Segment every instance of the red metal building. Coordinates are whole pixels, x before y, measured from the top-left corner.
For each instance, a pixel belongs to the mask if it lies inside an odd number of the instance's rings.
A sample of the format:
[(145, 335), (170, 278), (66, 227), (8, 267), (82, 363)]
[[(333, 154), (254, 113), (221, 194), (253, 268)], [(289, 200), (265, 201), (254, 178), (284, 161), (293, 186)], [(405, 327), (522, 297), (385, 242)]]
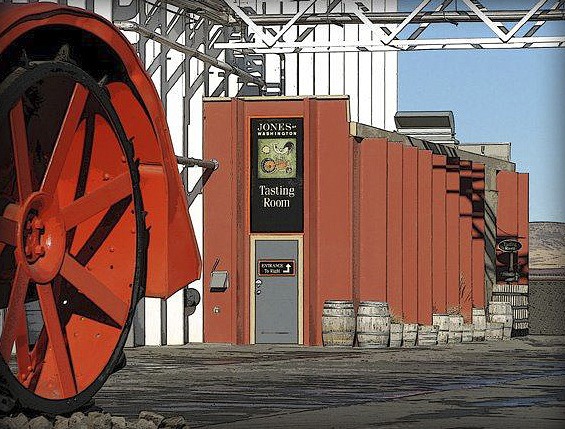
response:
[[(274, 98), (208, 99), (204, 106), (204, 157), (217, 158), (221, 166), (204, 191), (204, 338), (205, 342), (321, 344), (321, 317), (324, 300), (387, 301), (393, 314), (407, 323), (431, 324), (432, 313), (459, 312), (469, 321), (472, 307), (484, 308), (494, 286), (508, 270), (516, 274), (516, 282), (527, 282), (528, 175), (515, 173), (513, 163), (464, 151), (455, 145), (436, 144), (348, 121), (348, 100), (344, 97), (286, 97)], [(497, 249), (499, 241), (512, 239), (522, 244), (512, 268), (507, 263), (508, 254)]]

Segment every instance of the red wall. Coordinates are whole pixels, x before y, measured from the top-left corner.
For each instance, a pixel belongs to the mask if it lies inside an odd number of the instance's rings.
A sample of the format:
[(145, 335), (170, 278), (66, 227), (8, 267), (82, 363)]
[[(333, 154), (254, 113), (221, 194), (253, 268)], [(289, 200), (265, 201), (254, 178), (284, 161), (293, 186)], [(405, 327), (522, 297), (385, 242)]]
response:
[(447, 311), (453, 311), (459, 307), (460, 257), (460, 227), (459, 223), (460, 213), (459, 202), (460, 192), (459, 159), (448, 158), (446, 173), (447, 194), (446, 197), (446, 300)]
[(357, 199), (360, 220), (359, 227), (359, 300), (387, 301), (393, 314), (408, 323), (431, 324), (432, 313), (443, 313), (447, 311), (460, 311), (466, 320), (470, 321), (473, 306), (484, 307), (485, 286), (484, 281), (485, 258), (484, 241), (484, 165), (433, 154), (429, 151), (381, 139), (365, 139), (359, 145), (359, 190)]
[(353, 296), (353, 245), (352, 241), (353, 237), (353, 147), (350, 143), (348, 123), (342, 119), (347, 117), (347, 105), (344, 100), (329, 100), (325, 101), (311, 100), (309, 103), (311, 108), (309, 119), (305, 124), (305, 130), (315, 130), (316, 134), (310, 138), (310, 159), (312, 164), (310, 170), (310, 180), (314, 179), (315, 187), (306, 204), (306, 210), (315, 226), (311, 225), (309, 230), (305, 230), (306, 235), (315, 231), (315, 235), (311, 237), (310, 249), (305, 249), (305, 255), (310, 258), (310, 279), (308, 287), (316, 292), (316, 299), (310, 302), (310, 344), (321, 344), (321, 317), (324, 300), (351, 300)]
[[(232, 167), (238, 162), (237, 143), (237, 109), (242, 104), (235, 100), (231, 102), (219, 103), (210, 103), (205, 105), (204, 133), (205, 134), (204, 157), (217, 159), (221, 167), (213, 174), (213, 179), (208, 182), (203, 197), (204, 201), (205, 237), (203, 248), (204, 261), (202, 278), (204, 289), (209, 288), (210, 273), (218, 258), (217, 270), (227, 270), (230, 275), (230, 288), (225, 292), (212, 295), (205, 290), (203, 301), (204, 323), (204, 342), (237, 342), (237, 295), (233, 290), (238, 281), (238, 254), (237, 231), (234, 227), (237, 221), (237, 202), (239, 198), (236, 185), (238, 176)], [(215, 215), (220, 200), (222, 203), (222, 217)], [(219, 312), (212, 311), (215, 307), (219, 308)]]
[[(528, 240), (529, 230), (529, 212), (528, 208), (529, 194), (528, 184), (529, 180), (528, 174), (503, 171), (497, 173), (498, 206), (497, 215), (497, 245), (501, 240), (512, 239), (517, 240), (522, 244), (522, 248), (518, 251), (518, 262), (520, 274), (519, 284), (528, 284), (528, 260), (529, 244)], [(497, 249), (497, 271), (503, 270), (508, 261), (507, 255)], [(498, 277), (497, 281), (502, 281)]]
[(417, 248), (418, 256), (418, 272), (417, 276), (418, 310), (416, 320), (423, 324), (431, 324), (432, 320), (433, 306), (433, 240), (436, 233), (432, 234), (433, 226), (432, 192), (433, 178), (433, 166), (432, 162), (433, 156), (431, 151), (423, 150), (418, 150), (418, 193), (417, 218), (418, 240)]
[(472, 165), (472, 256), (472, 300), (473, 306), (481, 308), (485, 302), (485, 205), (484, 195), (485, 187), (485, 168), (484, 164), (474, 163)]
[[(321, 344), (321, 317), (324, 300), (341, 299), (387, 301), (393, 314), (409, 323), (431, 324), (431, 315), (457, 308), (469, 321), (472, 307), (484, 307), (485, 293), (485, 169), (484, 165), (436, 154), (382, 138), (362, 139), (350, 137), (346, 100), (305, 98), (280, 101), (239, 100), (204, 102), (204, 157), (219, 159), (220, 167), (206, 186), (204, 194), (204, 333), (206, 342), (248, 343), (250, 324), (249, 134), (249, 120), (253, 117), (300, 117), (304, 118), (304, 299), (304, 344)], [(497, 238), (517, 237), (523, 245), (519, 258), (523, 273), (522, 283), (527, 281), (528, 223), (527, 201), (528, 177), (522, 174), (499, 172), (497, 179), (499, 200), (498, 207)], [(219, 258), (218, 269), (230, 272), (230, 288), (224, 293), (209, 293), (210, 270)]]
[[(387, 275), (388, 271), (387, 262), (387, 238), (388, 234), (387, 219), (388, 210), (387, 197), (387, 183), (388, 155), (389, 145), (386, 139), (366, 139), (359, 143), (351, 143), (359, 147), (359, 171), (358, 214), (359, 218), (358, 229), (359, 252), (357, 257), (359, 270), (358, 281), (359, 293), (358, 297), (359, 301), (370, 300), (387, 301)], [(366, 198), (370, 193), (372, 198)]]
[(447, 253), (447, 249), (446, 245), (447, 235), (446, 211), (447, 183), (446, 156), (433, 154), (432, 157), (433, 164), (432, 177), (432, 227), (433, 231), (432, 242), (432, 307), (433, 313), (445, 313), (447, 308), (447, 279), (446, 275)]
[(406, 322), (411, 323), (418, 321), (418, 218), (419, 214), (418, 209), (418, 148), (403, 145), (403, 168), (402, 172), (403, 182), (403, 186), (402, 193), (403, 197), (402, 220), (403, 225), (402, 242), (402, 278), (403, 292), (402, 317)]
[(459, 286), (459, 302), (461, 313), (467, 323), (471, 323), (473, 289), (472, 241), (473, 227), (473, 208), (472, 163), (469, 161), (460, 161), (460, 191), (459, 206), (460, 210), (459, 227), (459, 265), (460, 269)]
[(403, 218), (402, 214), (403, 208), (403, 143), (390, 142), (388, 150), (387, 165), (387, 222), (386, 226), (387, 234), (387, 266), (386, 301), (389, 305), (390, 311), (397, 314), (402, 315), (403, 303), (403, 284), (402, 280), (403, 258), (403, 245), (402, 247), (403, 233), (402, 229), (403, 223)]
[[(250, 135), (249, 122), (252, 117), (302, 117), (304, 121), (304, 300), (304, 344), (321, 344), (321, 315), (324, 301), (328, 299), (353, 299), (353, 266), (353, 146), (349, 141), (349, 125), (347, 121), (347, 100), (306, 98), (280, 101), (234, 99), (204, 103), (204, 157), (217, 159), (221, 166), (206, 186), (204, 193), (204, 331), (204, 342), (250, 343), (250, 276), (249, 173), (250, 169), (249, 150)], [(218, 258), (220, 262), (216, 269), (230, 271), (230, 286), (226, 292), (209, 292), (210, 271)]]

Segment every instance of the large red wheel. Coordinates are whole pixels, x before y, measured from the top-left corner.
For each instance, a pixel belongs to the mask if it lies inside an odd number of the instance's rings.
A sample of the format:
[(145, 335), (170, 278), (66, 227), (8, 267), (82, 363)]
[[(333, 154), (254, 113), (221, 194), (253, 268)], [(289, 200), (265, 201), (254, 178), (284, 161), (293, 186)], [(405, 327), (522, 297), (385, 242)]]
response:
[[(112, 105), (110, 92), (83, 70), (62, 57), (54, 61), (29, 62), (25, 59), (0, 85), (0, 307), (5, 309), (4, 324), (0, 339), (0, 381), (23, 407), (56, 413), (70, 412), (87, 402), (122, 361), (122, 352), (137, 301), (142, 296), (146, 266), (146, 233), (138, 174), (131, 144)], [(32, 314), (30, 309), (34, 303), (39, 310)]]

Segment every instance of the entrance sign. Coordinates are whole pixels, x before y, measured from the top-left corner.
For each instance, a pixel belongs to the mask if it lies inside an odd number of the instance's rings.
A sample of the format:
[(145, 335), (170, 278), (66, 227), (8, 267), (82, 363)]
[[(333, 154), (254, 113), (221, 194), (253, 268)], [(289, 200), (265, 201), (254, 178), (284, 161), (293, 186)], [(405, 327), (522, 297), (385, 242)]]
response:
[(303, 118), (252, 118), (251, 123), (251, 197), (251, 232), (303, 232)]
[(296, 260), (258, 260), (258, 276), (296, 276)]

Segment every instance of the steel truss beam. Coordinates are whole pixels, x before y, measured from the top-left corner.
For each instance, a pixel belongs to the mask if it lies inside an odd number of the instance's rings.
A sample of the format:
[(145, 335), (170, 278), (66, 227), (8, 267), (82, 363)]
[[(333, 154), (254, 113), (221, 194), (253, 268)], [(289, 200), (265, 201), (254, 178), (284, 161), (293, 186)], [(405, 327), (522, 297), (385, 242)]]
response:
[(150, 31), (134, 22), (128, 21), (114, 21), (114, 25), (123, 31), (132, 31), (166, 46), (177, 51), (200, 60), (215, 67), (238, 76), (244, 81), (253, 83), (262, 88), (266, 86), (265, 82), (261, 79), (254, 76), (247, 72), (199, 51), (169, 39), (155, 32)]
[[(242, 7), (239, 0), (224, 0), (239, 20), (242, 29), (240, 39), (226, 42), (217, 41), (214, 46), (219, 49), (229, 49), (260, 53), (318, 52), (375, 51), (404, 51), (442, 49), (500, 49), (565, 47), (565, 34), (535, 36), (536, 32), (548, 21), (565, 22), (564, 0), (557, 1), (548, 7), (549, 0), (539, 0), (527, 10), (499, 10), (489, 11), (479, 0), (441, 1), (423, 0), (410, 12), (373, 12), (368, 6), (370, 0), (335, 0), (328, 6), (328, 0), (306, 0), (298, 3), (296, 14), (257, 14), (248, 7)], [(482, 25), (493, 36), (483, 37), (427, 38), (420, 37), (427, 28), (446, 23), (456, 25), (463, 23)], [(371, 35), (370, 39), (344, 40), (315, 40), (311, 33), (320, 25), (342, 26), (351, 24), (358, 25), (360, 29), (359, 34), (366, 34), (367, 29)], [(312, 13), (315, 7), (328, 8), (327, 13)], [(563, 33), (563, 25), (550, 29)], [(506, 23), (514, 23), (509, 29)]]
[[(429, 12), (420, 12), (411, 20), (411, 24), (436, 23), (448, 23), (452, 24), (465, 23), (478, 23), (483, 22), (479, 16), (465, 11), (458, 11), (450, 10), (442, 12), (437, 11)], [(341, 25), (350, 24), (363, 24), (364, 22), (353, 13), (331, 13), (329, 14), (307, 14), (297, 18), (296, 25), (306, 25), (329, 24)], [(402, 12), (367, 12), (363, 14), (374, 24), (386, 25), (401, 24), (409, 14)], [(517, 22), (527, 14), (530, 10), (519, 10), (505, 11), (487, 11), (484, 15), (494, 21), (503, 22)], [(291, 14), (279, 14), (277, 15), (254, 15), (252, 20), (255, 24), (263, 26), (283, 26), (295, 16)], [(565, 19), (565, 10), (540, 10), (531, 17), (535, 20), (552, 21), (561, 21)], [(175, 0), (169, 0), (172, 5)]]
[(194, 0), (168, 0), (165, 2), (191, 13), (193, 13), (217, 23), (227, 25), (235, 23), (235, 20), (229, 12), (227, 7), (223, 7), (218, 3), (211, 2), (204, 0), (192, 1)]

